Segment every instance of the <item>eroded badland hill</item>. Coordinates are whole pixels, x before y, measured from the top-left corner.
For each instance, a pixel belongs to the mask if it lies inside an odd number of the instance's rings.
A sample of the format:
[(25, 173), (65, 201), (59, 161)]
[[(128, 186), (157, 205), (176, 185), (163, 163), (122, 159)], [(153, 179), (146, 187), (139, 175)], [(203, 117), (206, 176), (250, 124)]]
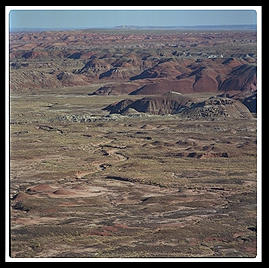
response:
[(256, 32), (250, 31), (135, 31), (85, 31), (19, 32), (10, 34), (10, 251), (11, 257), (81, 257), (85, 258), (108, 257), (255, 257), (257, 249), (257, 131), (256, 127), (257, 87)]

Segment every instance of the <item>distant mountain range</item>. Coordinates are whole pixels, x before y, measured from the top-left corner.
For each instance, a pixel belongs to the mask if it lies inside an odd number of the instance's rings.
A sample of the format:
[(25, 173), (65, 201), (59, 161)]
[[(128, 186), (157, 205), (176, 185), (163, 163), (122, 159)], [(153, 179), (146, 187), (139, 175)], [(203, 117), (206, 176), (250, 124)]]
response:
[(91, 27), (71, 28), (11, 28), (10, 31), (13, 32), (30, 32), (51, 31), (57, 31), (78, 30), (92, 30), (90, 29), (97, 30), (249, 30), (256, 31), (257, 29), (257, 25), (255, 24), (245, 24), (241, 25), (205, 25), (183, 26), (147, 26), (125, 25), (121, 25), (113, 27), (97, 27), (89, 28)]
[(183, 26), (144, 26), (126, 25), (122, 25), (114, 27), (114, 29), (135, 29), (140, 30), (138, 29), (145, 30), (143, 29), (162, 30), (256, 30), (257, 26), (256, 24), (245, 24), (243, 25), (203, 25)]

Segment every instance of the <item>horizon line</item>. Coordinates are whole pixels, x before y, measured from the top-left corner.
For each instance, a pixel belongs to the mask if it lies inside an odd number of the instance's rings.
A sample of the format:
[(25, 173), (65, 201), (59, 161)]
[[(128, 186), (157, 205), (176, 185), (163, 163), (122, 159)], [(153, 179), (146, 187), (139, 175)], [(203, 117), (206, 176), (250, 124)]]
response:
[(220, 24), (216, 25), (212, 24), (198, 25), (169, 25), (165, 26), (145, 25), (139, 26), (141, 25), (125, 25), (125, 24), (114, 26), (98, 26), (92, 27), (88, 26), (80, 27), (11, 27), (10, 25), (10, 31), (19, 30), (24, 31), (51, 30), (71, 30), (100, 29), (113, 29), (117, 30), (132, 29), (167, 29), (172, 28), (176, 29), (185, 28), (230, 28), (228, 27), (235, 28), (250, 27), (251, 29), (256, 28), (257, 28), (257, 23), (253, 24)]

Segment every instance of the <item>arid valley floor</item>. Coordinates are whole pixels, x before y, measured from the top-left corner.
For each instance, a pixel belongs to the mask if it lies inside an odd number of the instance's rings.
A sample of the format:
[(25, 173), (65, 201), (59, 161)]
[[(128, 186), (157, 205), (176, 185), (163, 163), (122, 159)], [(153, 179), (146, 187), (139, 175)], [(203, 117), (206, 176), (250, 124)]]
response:
[(256, 90), (256, 32), (249, 31), (241, 32), (121, 31), (117, 32), (68, 31), (58, 32), (10, 33), (10, 256), (14, 258), (110, 258), (251, 257), (256, 257), (257, 249), (257, 125), (256, 111), (253, 107)]

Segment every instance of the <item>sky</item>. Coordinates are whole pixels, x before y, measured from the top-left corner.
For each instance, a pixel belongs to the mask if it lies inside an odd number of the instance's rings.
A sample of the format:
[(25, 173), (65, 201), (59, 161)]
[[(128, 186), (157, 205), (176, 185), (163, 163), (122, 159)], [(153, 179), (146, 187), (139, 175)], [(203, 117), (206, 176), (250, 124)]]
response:
[(257, 16), (255, 10), (176, 10), (174, 9), (168, 10), (88, 10), (27, 10), (11, 9), (9, 13), (10, 29), (21, 28), (52, 28), (68, 28), (72, 29), (81, 28), (92, 28), (113, 27), (123, 25), (148, 26), (186, 26), (209, 25), (231, 25), (256, 24)]

